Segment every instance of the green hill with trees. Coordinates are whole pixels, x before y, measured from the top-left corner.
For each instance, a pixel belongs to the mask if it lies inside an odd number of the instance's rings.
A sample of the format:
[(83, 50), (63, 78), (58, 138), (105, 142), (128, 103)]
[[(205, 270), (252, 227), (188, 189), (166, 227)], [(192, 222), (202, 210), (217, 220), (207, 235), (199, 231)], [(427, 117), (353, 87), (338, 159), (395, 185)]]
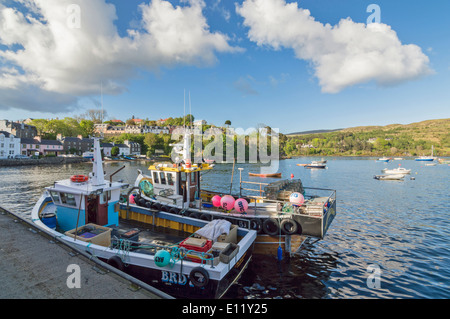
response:
[(350, 128), (328, 133), (293, 135), (285, 136), (284, 141), (280, 145), (280, 152), (285, 156), (316, 155), (325, 156), (409, 156), (430, 155), (432, 146), (434, 146), (434, 155), (441, 156), (450, 156), (450, 119), (439, 119), (437, 120), (429, 120), (405, 125), (399, 124), (393, 124), (385, 126), (367, 126)]

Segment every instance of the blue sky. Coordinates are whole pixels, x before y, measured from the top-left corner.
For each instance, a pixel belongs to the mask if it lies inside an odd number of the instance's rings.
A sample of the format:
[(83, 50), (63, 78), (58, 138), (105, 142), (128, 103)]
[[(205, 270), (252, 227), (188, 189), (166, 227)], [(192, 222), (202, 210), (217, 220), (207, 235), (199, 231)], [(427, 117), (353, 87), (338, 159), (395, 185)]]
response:
[[(65, 36), (52, 46), (61, 29), (56, 22), (59, 14), (55, 7), (65, 1), (35, 1), (37, 9), (23, 0), (22, 4), (9, 0), (0, 2), (0, 20), (9, 21), (25, 12), (41, 22), (16, 19), (14, 29), (3, 27), (0, 34), (0, 73), (0, 118), (10, 119), (66, 117), (84, 113), (86, 109), (98, 108), (101, 99), (99, 82), (104, 83), (103, 105), (110, 117), (125, 120), (132, 117), (156, 119), (182, 116), (184, 95), (190, 92), (192, 112), (196, 118), (221, 126), (225, 120), (231, 120), (232, 126), (246, 129), (262, 123), (279, 129), (283, 133), (320, 129), (330, 129), (366, 125), (405, 124), (429, 119), (450, 118), (450, 23), (448, 16), (450, 5), (449, 1), (413, 1), (309, 0), (299, 1), (269, 0), (263, 5), (258, 0), (234, 1), (220, 0), (158, 1), (159, 12), (155, 1), (114, 0), (68, 1), (79, 5), (82, 22), (75, 39)], [(183, 23), (174, 19), (175, 33), (163, 33), (142, 25), (153, 23), (156, 12), (168, 21), (166, 14), (185, 13)], [(379, 6), (382, 27), (375, 36), (363, 26), (370, 14), (366, 10), (371, 3)], [(103, 51), (98, 61), (90, 55), (94, 50), (87, 46)], [(148, 35), (161, 46), (153, 47), (143, 37)], [(109, 43), (102, 44), (102, 37), (118, 40), (109, 48)], [(127, 30), (139, 31), (142, 38), (130, 36)], [(203, 31), (202, 35), (192, 32), (197, 26)], [(140, 46), (136, 53), (126, 46)], [(340, 23), (342, 19), (347, 19), (346, 30)], [(29, 38), (43, 37), (38, 44)], [(22, 48), (28, 55), (18, 55)], [(273, 1), (272, 10), (265, 5)], [(52, 8), (47, 8), (49, 2), (55, 3)], [(201, 8), (187, 12), (190, 7)], [(186, 42), (175, 42), (181, 37)]]

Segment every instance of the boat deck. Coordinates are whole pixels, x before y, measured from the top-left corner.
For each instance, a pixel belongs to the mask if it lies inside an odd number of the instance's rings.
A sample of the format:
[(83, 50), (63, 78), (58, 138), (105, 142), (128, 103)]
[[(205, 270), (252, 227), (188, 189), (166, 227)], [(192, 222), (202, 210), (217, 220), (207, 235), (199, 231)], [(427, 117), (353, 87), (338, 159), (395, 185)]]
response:
[[(144, 289), (139, 289), (126, 279), (106, 270), (92, 260), (74, 252), (66, 246), (57, 242), (15, 216), (11, 215), (5, 210), (0, 207), (0, 268), (2, 272), (0, 298), (5, 299), (161, 299), (157, 295)], [(80, 289), (69, 289), (67, 283), (68, 277), (73, 273), (67, 271), (69, 265), (79, 265), (81, 274)]]

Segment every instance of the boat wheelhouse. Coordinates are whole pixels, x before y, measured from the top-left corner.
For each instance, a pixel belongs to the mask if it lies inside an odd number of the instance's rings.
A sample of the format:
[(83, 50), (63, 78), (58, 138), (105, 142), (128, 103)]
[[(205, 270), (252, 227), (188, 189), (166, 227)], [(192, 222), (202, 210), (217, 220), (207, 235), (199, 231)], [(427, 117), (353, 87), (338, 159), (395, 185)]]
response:
[(241, 228), (228, 222), (220, 227), (220, 233), (205, 233), (205, 229), (211, 229), (213, 222), (175, 215), (159, 211), (150, 211), (129, 203), (125, 204), (119, 202), (121, 191), (130, 185), (105, 179), (100, 150), (99, 138), (94, 138), (94, 148), (93, 171), (88, 175), (75, 175), (68, 179), (55, 182), (53, 186), (47, 187), (31, 213), (32, 221), (41, 229), (88, 252), (120, 270), (145, 282), (175, 297), (186, 298), (220, 298), (240, 276), (250, 261), (256, 235), (255, 231)]

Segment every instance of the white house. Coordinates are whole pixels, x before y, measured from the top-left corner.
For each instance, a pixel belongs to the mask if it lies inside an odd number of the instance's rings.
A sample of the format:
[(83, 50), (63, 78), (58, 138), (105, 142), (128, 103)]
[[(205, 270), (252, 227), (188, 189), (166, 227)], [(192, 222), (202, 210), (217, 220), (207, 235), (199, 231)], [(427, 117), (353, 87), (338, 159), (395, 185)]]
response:
[(20, 146), (21, 148), (20, 138), (16, 137), (12, 134), (5, 131), (0, 131), (0, 159), (14, 158), (16, 155), (20, 155)]

